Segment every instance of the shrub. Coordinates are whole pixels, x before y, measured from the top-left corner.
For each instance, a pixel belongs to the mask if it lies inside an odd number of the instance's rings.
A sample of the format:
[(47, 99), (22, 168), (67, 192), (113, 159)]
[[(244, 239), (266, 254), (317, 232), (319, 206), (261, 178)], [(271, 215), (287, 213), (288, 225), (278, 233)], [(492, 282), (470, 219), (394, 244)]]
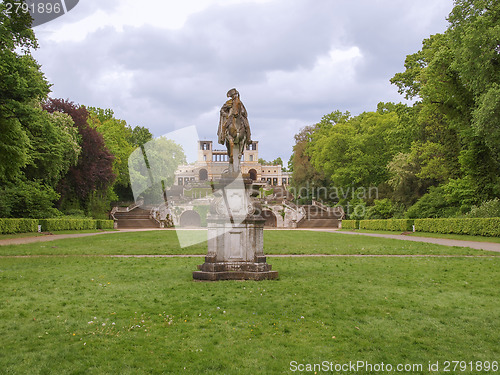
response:
[(97, 220), (87, 219), (40, 219), (40, 225), (42, 225), (42, 231), (51, 231), (74, 230), (82, 230), (97, 229)]
[(415, 219), (415, 226), (417, 232), (427, 232), (449, 234), (480, 235), (481, 236), (491, 236), (500, 237), (500, 218), (496, 218), (454, 218), (432, 219)]
[(362, 220), (365, 218), (367, 210), (366, 205), (367, 204), (363, 201), (351, 200), (353, 201), (350, 201), (347, 207), (347, 211), (346, 213), (351, 220)]
[(0, 215), (15, 218), (49, 218), (61, 216), (60, 212), (54, 208), (54, 202), (59, 199), (59, 195), (53, 188), (38, 181), (26, 181), (21, 179), (14, 183), (6, 186), (0, 190), (2, 197), (0, 200)]
[(379, 220), (364, 220), (360, 221), (359, 227), (360, 229), (373, 230), (397, 231), (401, 232), (410, 231), (412, 230), (413, 223), (414, 221), (410, 219), (387, 219), (385, 220), (381, 219)]
[(359, 220), (342, 220), (342, 229), (359, 229)]
[(393, 206), (390, 200), (386, 198), (387, 199), (375, 200), (374, 205), (367, 208), (367, 212), (366, 217), (368, 219), (387, 219), (393, 217)]
[(34, 219), (0, 219), (0, 234), (9, 234), (22, 233), (37, 232), (38, 228), (38, 220)]
[(423, 196), (412, 206), (407, 210), (406, 217), (411, 219), (422, 218), (434, 218), (453, 217), (460, 213), (460, 208), (450, 202), (447, 198), (445, 191), (442, 187), (431, 187), (428, 193)]
[(114, 229), (114, 221), (112, 220), (96, 220), (96, 229)]
[(500, 200), (496, 197), (495, 199), (484, 202), (479, 206), (473, 206), (470, 212), (465, 216), (472, 218), (479, 218), (496, 217), (500, 217)]

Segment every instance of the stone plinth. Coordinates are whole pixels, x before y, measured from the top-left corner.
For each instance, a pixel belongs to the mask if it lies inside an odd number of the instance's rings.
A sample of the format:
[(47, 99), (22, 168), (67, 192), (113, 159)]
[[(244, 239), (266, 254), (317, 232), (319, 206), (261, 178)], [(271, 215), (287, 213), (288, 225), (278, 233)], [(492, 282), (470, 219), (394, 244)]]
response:
[(198, 266), (199, 271), (193, 272), (193, 279), (198, 280), (214, 281), (221, 280), (256, 280), (275, 279), (279, 276), (277, 271), (272, 271), (263, 252), (263, 232), (265, 220), (260, 214), (260, 210), (255, 208), (250, 195), (250, 185), (241, 183), (241, 187), (234, 185), (222, 187), (217, 194), (211, 208), (211, 212), (207, 218), (208, 234), (208, 251), (204, 264)]

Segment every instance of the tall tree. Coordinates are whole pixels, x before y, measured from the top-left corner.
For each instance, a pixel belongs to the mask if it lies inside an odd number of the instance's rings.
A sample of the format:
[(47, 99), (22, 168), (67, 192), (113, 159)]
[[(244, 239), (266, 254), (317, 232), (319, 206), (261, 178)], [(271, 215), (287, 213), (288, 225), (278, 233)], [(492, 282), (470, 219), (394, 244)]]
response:
[(28, 162), (27, 152), (30, 146), (30, 140), (23, 127), (36, 109), (36, 103), (42, 100), (47, 96), (50, 86), (41, 72), (40, 67), (30, 54), (31, 50), (37, 48), (37, 43), (34, 33), (30, 28), (31, 20), (29, 13), (17, 12), (7, 13), (7, 5), (15, 6), (15, 0), (5, 0), (0, 5), (0, 154), (0, 181), (6, 181), (14, 179)]
[(90, 199), (95, 191), (106, 192), (115, 180), (115, 175), (112, 168), (114, 158), (110, 152), (106, 147), (102, 135), (90, 126), (87, 121), (89, 114), (86, 108), (65, 100), (59, 99), (50, 99), (44, 104), (44, 108), (48, 113), (59, 112), (66, 113), (72, 118), (81, 138), (81, 143), (82, 151), (79, 157), (77, 165), (71, 168), (66, 176), (60, 185), (60, 189), (63, 199), (70, 200), (77, 198), (83, 208), (87, 208)]

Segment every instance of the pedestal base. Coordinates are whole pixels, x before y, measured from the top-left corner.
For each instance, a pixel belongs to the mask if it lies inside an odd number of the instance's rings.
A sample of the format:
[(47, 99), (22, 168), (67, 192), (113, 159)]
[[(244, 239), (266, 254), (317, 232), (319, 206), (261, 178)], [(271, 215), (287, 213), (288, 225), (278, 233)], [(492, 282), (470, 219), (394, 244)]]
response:
[(216, 262), (216, 257), (206, 256), (204, 264), (198, 266), (199, 271), (193, 272), (193, 278), (196, 280), (210, 281), (227, 280), (257, 280), (255, 281), (277, 279), (278, 277), (278, 272), (271, 270), (272, 266), (266, 263), (266, 256), (258, 256), (255, 262)]
[(204, 264), (198, 266), (199, 271), (193, 272), (193, 279), (198, 280), (212, 281), (223, 280), (265, 280), (278, 278), (278, 272), (271, 270), (272, 266), (267, 264), (263, 249), (263, 232), (265, 220), (257, 209), (251, 197), (251, 183), (245, 184), (240, 180), (238, 184), (224, 180), (217, 185), (216, 199), (212, 202), (210, 212), (207, 217), (208, 241), (208, 251)]

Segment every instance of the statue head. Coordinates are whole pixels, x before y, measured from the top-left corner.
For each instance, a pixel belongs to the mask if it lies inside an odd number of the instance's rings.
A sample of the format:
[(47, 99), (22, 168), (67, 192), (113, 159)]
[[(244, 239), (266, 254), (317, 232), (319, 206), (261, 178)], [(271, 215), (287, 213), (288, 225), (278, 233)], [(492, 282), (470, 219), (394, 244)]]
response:
[(233, 98), (234, 96), (238, 96), (239, 98), (239, 92), (234, 88), (233, 88), (227, 92), (227, 97)]

